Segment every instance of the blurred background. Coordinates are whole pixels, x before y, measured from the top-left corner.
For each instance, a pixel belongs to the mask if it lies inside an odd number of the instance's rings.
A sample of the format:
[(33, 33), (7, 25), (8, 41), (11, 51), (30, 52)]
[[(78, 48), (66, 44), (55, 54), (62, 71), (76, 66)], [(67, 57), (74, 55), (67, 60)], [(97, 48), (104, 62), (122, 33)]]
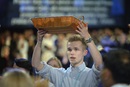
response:
[(130, 5), (129, 7), (130, 1), (128, 0), (0, 0), (0, 23), (1, 27), (6, 27), (11, 29), (24, 28), (34, 28), (30, 19), (36, 17), (58, 16), (64, 16), (71, 15), (77, 17), (77, 18), (83, 16), (85, 17), (85, 22), (88, 22), (90, 27), (90, 28), (94, 28), (113, 27), (118, 27), (127, 28), (127, 24), (130, 23), (130, 9), (129, 11)]
[[(31, 18), (38, 17), (60, 16), (73, 16), (77, 18), (83, 16), (85, 17), (84, 22), (88, 22), (89, 26), (89, 30), (93, 38), (98, 49), (103, 53), (115, 48), (122, 48), (130, 50), (130, 30), (128, 26), (129, 23), (130, 25), (130, 0), (0, 0), (0, 54), (0, 59), (5, 58), (8, 62), (7, 66), (11, 66), (13, 61), (17, 58), (24, 58), (30, 60), (31, 60), (32, 54), (36, 41), (36, 33), (37, 29), (35, 28), (34, 27), (31, 21)], [(67, 34), (51, 35), (49, 34), (44, 37), (43, 45), (43, 49), (42, 60), (47, 61), (53, 56), (59, 57), (57, 58), (61, 60), (63, 67), (65, 67), (66, 69), (68, 62), (65, 52), (66, 50), (66, 40), (69, 36), (71, 34)], [(88, 65), (88, 60), (89, 62), (92, 56), (88, 55), (85, 58), (86, 63), (88, 66), (91, 62)]]

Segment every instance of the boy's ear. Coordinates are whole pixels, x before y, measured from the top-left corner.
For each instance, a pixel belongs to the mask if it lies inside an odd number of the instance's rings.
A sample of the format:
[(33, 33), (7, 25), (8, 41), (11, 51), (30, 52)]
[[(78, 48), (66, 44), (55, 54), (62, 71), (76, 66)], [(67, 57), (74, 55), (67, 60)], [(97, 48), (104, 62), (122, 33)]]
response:
[(88, 51), (89, 50), (84, 50), (84, 56), (87, 55)]

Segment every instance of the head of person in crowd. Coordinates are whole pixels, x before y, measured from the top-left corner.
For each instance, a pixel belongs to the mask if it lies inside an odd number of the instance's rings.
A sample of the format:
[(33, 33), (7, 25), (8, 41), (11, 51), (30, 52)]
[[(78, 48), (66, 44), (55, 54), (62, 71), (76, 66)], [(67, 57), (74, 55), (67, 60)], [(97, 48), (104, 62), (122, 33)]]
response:
[(1, 87), (34, 87), (34, 85), (33, 80), (30, 76), (25, 70), (21, 69), (11, 69), (9, 70), (3, 74), (3, 76), (0, 83)]
[(1, 48), (1, 54), (0, 55), (1, 57), (7, 59), (5, 60), (9, 60), (10, 54), (10, 50), (9, 46), (5, 45)]
[[(130, 52), (126, 50), (122, 49), (113, 49), (115, 50), (110, 50), (105, 56), (104, 54), (103, 61), (104, 63), (101, 75), (102, 82), (104, 86), (105, 87), (110, 87), (114, 85), (120, 84), (121, 86), (121, 84), (124, 85), (129, 85), (130, 83)], [(126, 87), (128, 86), (124, 86), (122, 87)]]
[(79, 35), (75, 35), (73, 36), (68, 39), (67, 48), (67, 54), (69, 61), (72, 66), (78, 66), (83, 63), (84, 56), (87, 54), (87, 50), (86, 49), (87, 45), (85, 39), (79, 36)]
[(57, 68), (61, 68), (62, 66), (61, 61), (57, 58), (55, 57), (50, 58), (47, 62), (47, 64)]
[(34, 73), (33, 68), (30, 61), (26, 59), (22, 58), (18, 58), (20, 59), (15, 59), (13, 67), (16, 68), (20, 68), (24, 69), (29, 72), (30, 75), (33, 75)]

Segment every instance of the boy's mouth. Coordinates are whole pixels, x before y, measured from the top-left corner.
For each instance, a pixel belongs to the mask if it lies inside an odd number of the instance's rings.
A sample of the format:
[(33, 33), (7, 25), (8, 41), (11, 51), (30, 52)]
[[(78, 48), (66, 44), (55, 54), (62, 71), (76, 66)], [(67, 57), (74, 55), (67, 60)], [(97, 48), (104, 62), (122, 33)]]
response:
[(75, 57), (70, 57), (70, 59), (74, 60), (75, 59), (77, 58)]

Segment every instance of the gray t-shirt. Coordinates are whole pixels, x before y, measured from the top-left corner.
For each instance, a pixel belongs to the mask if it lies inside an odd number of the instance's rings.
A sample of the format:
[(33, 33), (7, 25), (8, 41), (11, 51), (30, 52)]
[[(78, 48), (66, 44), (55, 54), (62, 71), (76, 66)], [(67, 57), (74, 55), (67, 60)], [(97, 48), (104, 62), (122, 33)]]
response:
[(78, 67), (74, 67), (70, 66), (66, 71), (64, 68), (55, 68), (46, 64), (45, 62), (44, 64), (44, 68), (38, 72), (37, 73), (44, 78), (48, 78), (55, 86), (56, 87), (98, 87), (100, 72), (101, 71), (98, 71), (95, 67), (95, 66), (94, 64), (92, 68), (90, 68), (86, 67), (85, 63), (83, 63), (79, 66)]

